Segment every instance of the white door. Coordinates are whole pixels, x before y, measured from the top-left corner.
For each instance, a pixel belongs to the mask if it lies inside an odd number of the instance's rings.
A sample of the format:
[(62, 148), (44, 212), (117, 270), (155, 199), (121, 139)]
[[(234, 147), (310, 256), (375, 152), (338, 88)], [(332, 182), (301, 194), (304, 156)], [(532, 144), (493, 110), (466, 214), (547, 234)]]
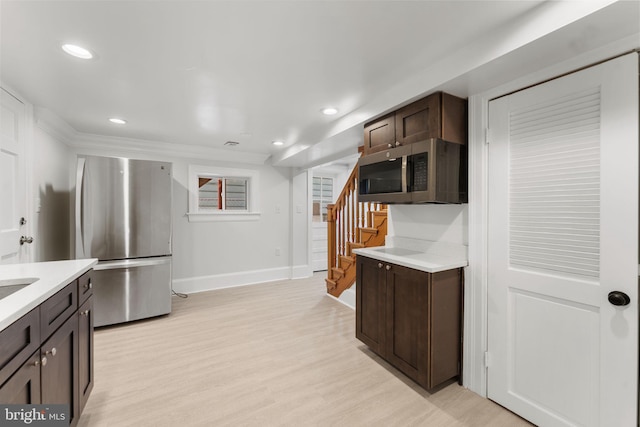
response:
[(21, 218), (26, 218), (25, 167), (25, 107), (23, 103), (4, 90), (0, 88), (0, 264), (21, 262), (26, 260), (27, 248), (20, 245), (21, 231), (26, 228), (20, 224)]
[[(631, 54), (493, 101), (489, 105), (489, 123), (488, 354), (488, 397), (540, 426), (636, 426), (638, 398), (638, 127), (638, 55)], [(607, 300), (611, 291), (625, 292), (631, 302), (627, 305), (614, 305)]]

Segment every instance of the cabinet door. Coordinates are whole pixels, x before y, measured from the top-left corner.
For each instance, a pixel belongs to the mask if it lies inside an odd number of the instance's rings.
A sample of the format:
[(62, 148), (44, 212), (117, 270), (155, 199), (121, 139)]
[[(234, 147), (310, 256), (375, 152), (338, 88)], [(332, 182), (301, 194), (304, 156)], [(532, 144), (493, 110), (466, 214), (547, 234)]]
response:
[(356, 284), (357, 288), (356, 295), (356, 337), (368, 346), (375, 352), (384, 356), (385, 340), (385, 333), (384, 329), (385, 321), (384, 301), (385, 297), (385, 271), (381, 262), (373, 259), (361, 256), (356, 256)]
[(442, 138), (440, 122), (441, 115), (440, 106), (441, 93), (438, 92), (399, 109), (395, 114), (395, 140), (402, 145), (406, 145), (432, 138)]
[(35, 308), (0, 332), (0, 384), (3, 384), (27, 359), (32, 354), (40, 347), (40, 324), (39, 309)]
[(78, 376), (79, 380), (79, 413), (83, 413), (82, 412), (94, 385), (94, 376), (93, 353), (94, 343), (93, 339), (94, 335), (93, 318), (93, 298), (91, 297), (78, 309), (79, 327), (79, 372)]
[(396, 134), (394, 114), (391, 114), (364, 125), (364, 154), (369, 154), (388, 149), (396, 146)]
[(387, 283), (386, 288), (387, 295), (386, 300), (386, 330), (387, 350), (386, 359), (400, 370), (423, 386), (428, 388), (428, 337), (430, 333), (428, 296), (430, 285), (430, 274), (402, 266), (386, 263), (390, 268), (386, 272)]
[(71, 426), (77, 424), (79, 416), (78, 371), (78, 320), (76, 316), (72, 316), (43, 344), (40, 351), (42, 363), (41, 374), (41, 395), (43, 404), (68, 404)]
[(41, 400), (40, 379), (40, 354), (39, 351), (31, 356), (0, 388), (0, 403), (5, 404), (40, 404)]

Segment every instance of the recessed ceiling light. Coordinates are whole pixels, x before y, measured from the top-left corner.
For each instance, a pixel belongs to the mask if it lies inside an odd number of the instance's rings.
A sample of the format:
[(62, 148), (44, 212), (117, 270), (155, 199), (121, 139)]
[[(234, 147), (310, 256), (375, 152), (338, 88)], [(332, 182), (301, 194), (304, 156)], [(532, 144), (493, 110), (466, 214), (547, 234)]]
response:
[(109, 118), (109, 121), (115, 124), (123, 125), (127, 123), (127, 121), (123, 119), (117, 118)]
[(284, 142), (279, 140), (277, 140), (272, 142), (273, 145), (280, 146), (284, 145)]
[(68, 54), (78, 58), (85, 59), (89, 59), (93, 58), (93, 54), (87, 49), (77, 45), (71, 44), (63, 44), (62, 49)]
[(334, 115), (339, 111), (335, 108), (329, 107), (328, 108), (324, 108), (322, 111), (323, 114), (328, 115)]

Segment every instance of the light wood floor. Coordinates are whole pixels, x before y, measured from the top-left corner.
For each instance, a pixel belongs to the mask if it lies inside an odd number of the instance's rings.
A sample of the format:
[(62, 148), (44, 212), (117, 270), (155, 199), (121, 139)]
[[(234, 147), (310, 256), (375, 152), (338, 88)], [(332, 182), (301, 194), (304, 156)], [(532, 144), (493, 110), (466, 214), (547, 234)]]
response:
[(325, 295), (323, 275), (317, 275), (312, 279), (285, 281), (193, 294), (186, 299), (174, 297), (172, 314), (165, 317), (95, 330), (95, 386), (78, 426), (411, 426), (524, 426), (529, 424), (508, 411), (452, 382), (433, 394), (426, 392), (375, 355), (354, 336), (355, 312)]

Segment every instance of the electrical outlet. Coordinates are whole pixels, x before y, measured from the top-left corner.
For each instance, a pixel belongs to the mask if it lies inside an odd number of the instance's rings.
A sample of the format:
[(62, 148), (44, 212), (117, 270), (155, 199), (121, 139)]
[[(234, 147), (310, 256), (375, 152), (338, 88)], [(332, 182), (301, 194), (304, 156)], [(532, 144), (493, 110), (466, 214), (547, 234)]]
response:
[(281, 210), (281, 208), (279, 204), (278, 203), (275, 207), (275, 212), (276, 214), (280, 214)]
[(281, 255), (281, 251), (280, 247), (276, 247), (275, 250), (275, 254), (276, 256), (280, 256)]

